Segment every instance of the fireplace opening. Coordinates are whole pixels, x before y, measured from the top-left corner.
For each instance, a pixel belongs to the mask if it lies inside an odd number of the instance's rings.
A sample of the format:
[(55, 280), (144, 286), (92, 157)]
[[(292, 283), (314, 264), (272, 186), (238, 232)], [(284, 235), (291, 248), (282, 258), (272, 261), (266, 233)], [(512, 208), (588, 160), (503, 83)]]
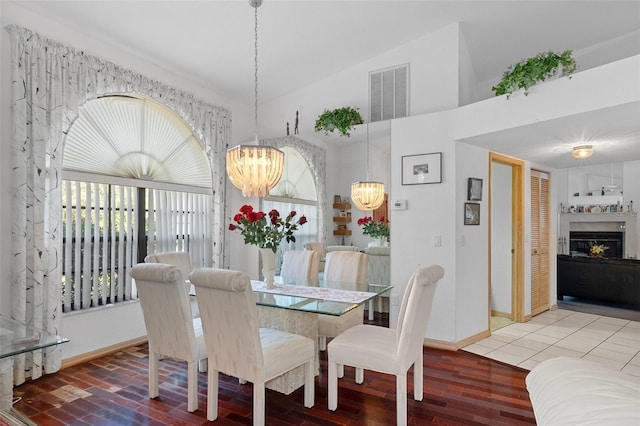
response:
[(586, 256), (589, 254), (591, 246), (594, 244), (600, 244), (608, 247), (603, 256), (610, 258), (623, 258), (624, 236), (624, 232), (608, 232), (600, 231), (596, 232), (590, 231), (572, 231), (570, 234), (570, 254), (576, 256)]

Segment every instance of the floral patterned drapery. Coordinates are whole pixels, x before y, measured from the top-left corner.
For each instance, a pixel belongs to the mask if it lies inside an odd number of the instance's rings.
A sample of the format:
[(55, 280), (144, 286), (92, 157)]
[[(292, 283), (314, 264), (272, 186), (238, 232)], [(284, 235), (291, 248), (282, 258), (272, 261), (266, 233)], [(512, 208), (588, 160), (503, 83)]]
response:
[[(88, 100), (105, 95), (134, 93), (149, 97), (169, 107), (191, 126), (202, 142), (210, 162), (212, 177), (213, 199), (211, 215), (213, 250), (212, 266), (225, 267), (226, 259), (223, 241), (225, 211), (225, 153), (231, 130), (231, 114), (228, 109), (208, 104), (189, 94), (43, 37), (27, 29), (12, 25), (5, 27), (11, 36), (12, 108), (13, 121), (12, 142), (12, 276), (11, 281), (12, 317), (57, 335), (60, 324), (61, 260), (61, 202), (60, 191), (62, 158), (65, 136), (78, 115), (79, 107)], [(26, 375), (36, 378), (59, 369), (61, 364), (60, 349), (52, 348), (14, 357), (14, 384), (23, 383)]]

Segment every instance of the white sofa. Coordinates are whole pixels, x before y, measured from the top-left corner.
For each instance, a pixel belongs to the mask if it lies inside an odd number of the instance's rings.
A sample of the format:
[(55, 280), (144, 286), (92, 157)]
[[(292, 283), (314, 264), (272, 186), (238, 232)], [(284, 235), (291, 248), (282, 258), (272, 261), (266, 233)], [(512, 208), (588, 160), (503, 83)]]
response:
[(640, 378), (610, 368), (605, 365), (581, 359), (560, 357), (544, 361), (532, 369), (525, 379), (538, 426), (592, 425), (605, 426), (623, 426), (640, 425)]

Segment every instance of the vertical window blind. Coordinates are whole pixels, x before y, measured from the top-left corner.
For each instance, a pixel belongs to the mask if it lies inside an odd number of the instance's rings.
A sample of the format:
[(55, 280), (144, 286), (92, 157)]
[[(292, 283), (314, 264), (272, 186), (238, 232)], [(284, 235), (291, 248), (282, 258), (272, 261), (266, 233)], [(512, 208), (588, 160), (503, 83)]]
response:
[(166, 251), (189, 251), (195, 267), (208, 265), (212, 254), (212, 239), (208, 232), (210, 222), (211, 196), (207, 194), (140, 188), (122, 185), (65, 180), (62, 189), (63, 209), (62, 213), (63, 243), (62, 301), (64, 313), (137, 299), (137, 292), (128, 272), (133, 265), (144, 260), (147, 253)]

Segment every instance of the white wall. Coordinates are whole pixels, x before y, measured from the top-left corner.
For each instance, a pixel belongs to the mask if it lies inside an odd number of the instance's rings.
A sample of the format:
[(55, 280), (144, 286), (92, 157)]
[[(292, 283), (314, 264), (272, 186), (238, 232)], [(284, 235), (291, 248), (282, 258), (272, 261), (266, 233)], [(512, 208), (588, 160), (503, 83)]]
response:
[[(488, 329), (489, 294), (488, 269), (489, 255), (488, 236), (489, 223), (488, 182), (488, 163), (489, 154), (487, 150), (455, 141), (455, 169), (456, 182), (454, 199), (451, 205), (455, 210), (456, 274), (456, 295), (454, 307), (456, 315), (456, 332), (454, 341), (458, 342)], [(480, 225), (464, 225), (464, 203), (467, 199), (467, 185), (469, 177), (479, 178), (483, 180), (483, 198), (480, 202)]]
[[(452, 136), (452, 112), (446, 112), (427, 114), (394, 121), (391, 128), (391, 202), (398, 200), (407, 200), (407, 210), (392, 210), (390, 219), (393, 227), (391, 258), (391, 281), (394, 286), (391, 299), (392, 306), (390, 322), (396, 323), (399, 303), (409, 278), (418, 269), (434, 264), (440, 264), (446, 273), (438, 285), (427, 333), (428, 338), (449, 342), (456, 341), (456, 298), (459, 294), (456, 261), (456, 222), (459, 216), (456, 212), (456, 206), (460, 206), (456, 185), (456, 151)], [(401, 156), (430, 153), (442, 152), (442, 184), (401, 185)], [(441, 247), (434, 247), (434, 237), (441, 237)], [(484, 284), (485, 301), (487, 292)], [(483, 308), (486, 316), (486, 302)]]
[(283, 124), (295, 117), (295, 111), (300, 110), (300, 136), (314, 143), (325, 138), (322, 134), (314, 134), (313, 130), (316, 118), (325, 110), (349, 105), (358, 108), (365, 121), (368, 121), (368, 74), (372, 71), (406, 63), (410, 63), (410, 114), (414, 115), (454, 108), (458, 103), (458, 79), (457, 75), (458, 61), (458, 25), (455, 24), (401, 46), (329, 77), (303, 89), (286, 95), (261, 107), (261, 131), (269, 137), (281, 135), (284, 131)]

